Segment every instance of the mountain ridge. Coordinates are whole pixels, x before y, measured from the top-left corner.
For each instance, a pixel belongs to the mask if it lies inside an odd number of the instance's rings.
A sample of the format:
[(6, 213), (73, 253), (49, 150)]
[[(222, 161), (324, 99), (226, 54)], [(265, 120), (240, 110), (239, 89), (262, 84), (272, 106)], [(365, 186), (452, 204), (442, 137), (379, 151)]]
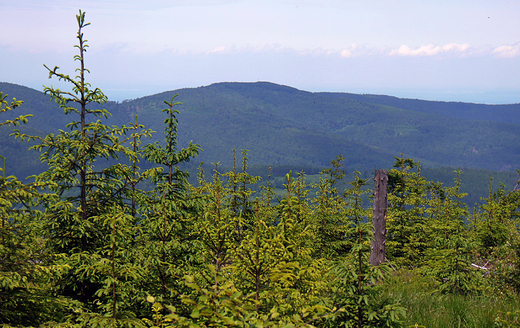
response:
[[(227, 165), (232, 163), (232, 149), (249, 148), (251, 165), (297, 165), (325, 166), (339, 153), (346, 157), (345, 166), (356, 168), (390, 167), (399, 154), (421, 161), (425, 166), (435, 167), (444, 166), (477, 168), (506, 171), (520, 168), (520, 119), (520, 104), (504, 105), (487, 105), (428, 101), (380, 95), (364, 95), (345, 93), (311, 92), (269, 82), (220, 82), (205, 86), (167, 91), (123, 102), (109, 102), (103, 106), (114, 116), (105, 122), (110, 125), (129, 125), (137, 114), (139, 123), (158, 132), (154, 140), (162, 140), (164, 100), (169, 100), (178, 92), (179, 110), (179, 148), (191, 140), (205, 149), (198, 160), (208, 163), (217, 162)], [(0, 90), (26, 103), (9, 115), (14, 116), (31, 113), (35, 115), (23, 129), (31, 128), (45, 134), (65, 126), (73, 117), (67, 117), (44, 93), (23, 86), (1, 82)], [(12, 153), (2, 140), (0, 148)], [(2, 129), (3, 137), (9, 134)], [(0, 120), (9, 119), (4, 114)]]

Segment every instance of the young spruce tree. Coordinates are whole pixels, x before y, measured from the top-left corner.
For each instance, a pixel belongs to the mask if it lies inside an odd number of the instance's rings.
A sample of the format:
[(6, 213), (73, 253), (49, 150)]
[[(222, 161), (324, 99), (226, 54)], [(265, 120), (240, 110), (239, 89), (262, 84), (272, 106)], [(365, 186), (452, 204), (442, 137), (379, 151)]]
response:
[(127, 197), (131, 188), (126, 177), (131, 176), (131, 168), (114, 162), (133, 160), (137, 154), (126, 144), (134, 139), (152, 133), (148, 130), (140, 131), (137, 135), (127, 136), (134, 128), (125, 126), (119, 127), (105, 125), (101, 120), (111, 116), (107, 110), (98, 108), (108, 100), (102, 91), (86, 82), (86, 74), (90, 72), (85, 66), (85, 55), (88, 45), (82, 30), (89, 25), (85, 20), (85, 12), (80, 11), (76, 17), (78, 26), (76, 47), (79, 53), (73, 58), (78, 64), (75, 78), (58, 72), (59, 67), (48, 68), (50, 78), (56, 78), (71, 85), (72, 91), (65, 91), (52, 87), (45, 87), (44, 91), (58, 104), (65, 114), (75, 117), (64, 129), (55, 134), (50, 134), (43, 138), (18, 134), (23, 139), (36, 139), (40, 143), (32, 147), (41, 152), (40, 161), (48, 165), (49, 169), (37, 177), (36, 182), (45, 184), (48, 188), (44, 219), (50, 249), (55, 253), (63, 255), (63, 260), (56, 263), (69, 267), (68, 272), (57, 279), (60, 294), (80, 302), (81, 306), (68, 318), (86, 325), (95, 323), (110, 326), (133, 320), (133, 311), (138, 294), (128, 282), (139, 277), (142, 270), (127, 255), (135, 233), (135, 220), (131, 217)]

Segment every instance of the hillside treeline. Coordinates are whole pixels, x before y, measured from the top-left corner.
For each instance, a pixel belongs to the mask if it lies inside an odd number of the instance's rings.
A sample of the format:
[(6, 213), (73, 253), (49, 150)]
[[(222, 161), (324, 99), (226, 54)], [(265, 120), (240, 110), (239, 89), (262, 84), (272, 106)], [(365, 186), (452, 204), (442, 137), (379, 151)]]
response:
[[(0, 177), (0, 324), (5, 327), (397, 327), (408, 325), (418, 311), (398, 286), (416, 286), (429, 298), (466, 297), (490, 300), (488, 304), (497, 304), (487, 320), (496, 325), (514, 325), (519, 314), (517, 299), (520, 291), (520, 237), (518, 231), (519, 191), (502, 188), (492, 193), (478, 208), (465, 205), (458, 176), (452, 188), (428, 181), (421, 174), (420, 164), (399, 156), (389, 174), (386, 244), (386, 261), (377, 267), (369, 264), (372, 231), (370, 202), (363, 202), (371, 192), (372, 181), (355, 173), (352, 181), (346, 181), (341, 156), (332, 160), (330, 167), (322, 171), (317, 182), (307, 183), (305, 175), (288, 171), (285, 177), (283, 194), (275, 193), (269, 175), (257, 192), (253, 191), (261, 179), (248, 173), (248, 150), (234, 153), (232, 170), (222, 172), (217, 162), (211, 172), (198, 171), (196, 183), (188, 183), (187, 174), (178, 167), (197, 156), (201, 149), (198, 144), (177, 145), (176, 97), (164, 101), (164, 143), (141, 143), (153, 133), (137, 122), (128, 126), (106, 126), (99, 119), (111, 115), (104, 109), (91, 109), (90, 103), (106, 103), (106, 95), (85, 82), (84, 57), (86, 46), (82, 30), (87, 24), (81, 11), (78, 16), (78, 75), (74, 78), (48, 67), (50, 76), (71, 83), (72, 92), (46, 87), (45, 92), (60, 105), (69, 121), (60, 132), (42, 137), (15, 132), (14, 137), (33, 142), (32, 148), (40, 153), (40, 161), (49, 168), (28, 183), (4, 174)], [(22, 103), (1, 95), (1, 112), (16, 110)], [(23, 123), (31, 117), (21, 117), (1, 123), (8, 126)]]

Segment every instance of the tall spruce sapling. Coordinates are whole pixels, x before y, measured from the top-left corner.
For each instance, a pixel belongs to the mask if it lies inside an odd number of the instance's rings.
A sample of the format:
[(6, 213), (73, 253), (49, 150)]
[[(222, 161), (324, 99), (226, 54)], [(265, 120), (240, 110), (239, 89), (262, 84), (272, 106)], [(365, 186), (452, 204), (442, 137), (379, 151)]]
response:
[(386, 244), (387, 256), (390, 261), (400, 266), (406, 266), (419, 267), (425, 259), (424, 253), (427, 247), (427, 232), (428, 228), (427, 221), (428, 217), (426, 210), (429, 205), (429, 191), (431, 187), (430, 182), (425, 179), (421, 174), (421, 167), (420, 162), (405, 158), (401, 157), (396, 157), (394, 168), (389, 171), (388, 189), (387, 230), (388, 230)]
[[(277, 307), (280, 314), (286, 317), (300, 317), (307, 314), (315, 316), (325, 315), (331, 310), (322, 306), (322, 298), (326, 282), (324, 277), (328, 268), (324, 260), (313, 256), (314, 241), (315, 237), (309, 218), (312, 214), (305, 212), (305, 208), (300, 203), (302, 190), (300, 189), (302, 181), (293, 178), (291, 170), (285, 176), (285, 196), (277, 207), (278, 215), (275, 222), (267, 225), (269, 229), (259, 235), (261, 243), (273, 244), (271, 252), (264, 246), (267, 254), (260, 256), (264, 259), (273, 258), (264, 265), (270, 274), (269, 281), (263, 297), (265, 304)], [(268, 216), (263, 221), (261, 217), (259, 221), (267, 223)], [(260, 209), (259, 213), (269, 213)], [(278, 255), (269, 255), (269, 253)]]
[(324, 258), (331, 259), (345, 256), (348, 252), (348, 245), (344, 237), (348, 229), (349, 219), (345, 213), (347, 206), (344, 195), (341, 191), (343, 188), (345, 175), (342, 162), (345, 158), (341, 154), (331, 161), (332, 168), (326, 169), (321, 172), (319, 182), (313, 186), (317, 190), (316, 197), (311, 201), (314, 203), (315, 213), (312, 228), (316, 230), (315, 234), (317, 246), (315, 250), (320, 258)]
[[(253, 192), (243, 183), (246, 172), (236, 174), (236, 168), (231, 172), (221, 174), (218, 170), (219, 163), (216, 163), (212, 183), (206, 185), (202, 188), (208, 193), (206, 198), (204, 210), (199, 221), (197, 230), (201, 232), (199, 239), (202, 243), (204, 249), (203, 254), (205, 264), (211, 270), (200, 270), (200, 277), (204, 279), (208, 285), (212, 285), (216, 288), (226, 276), (223, 272), (232, 272), (238, 264), (239, 260), (233, 257), (238, 254), (233, 250), (242, 247), (244, 240), (243, 238), (249, 233), (251, 226), (247, 229), (243, 230), (243, 217), (244, 213), (240, 208), (244, 203), (243, 197)], [(225, 176), (229, 179), (225, 184), (220, 177)], [(237, 186), (240, 181), (242, 187)], [(246, 254), (243, 251), (239, 256)], [(213, 272), (213, 276), (208, 275)]]
[(457, 175), (455, 179), (455, 184), (453, 187), (445, 188), (445, 197), (443, 202), (433, 209), (432, 213), (435, 217), (431, 222), (433, 232), (431, 238), (431, 243), (426, 253), (428, 256), (428, 267), (425, 266), (426, 274), (436, 279), (439, 284), (439, 290), (443, 292), (462, 294), (478, 292), (480, 283), (478, 275), (475, 268), (471, 266), (471, 257), (475, 244), (469, 233), (465, 221), (468, 216), (468, 211), (466, 205), (461, 201), (467, 194), (460, 192), (460, 179), (461, 171), (454, 171)]
[[(208, 267), (212, 267), (209, 271), (201, 270), (200, 274), (207, 284), (217, 290), (224, 276), (223, 271), (229, 270), (229, 266), (232, 261), (230, 251), (234, 242), (236, 222), (238, 219), (234, 214), (233, 209), (225, 203), (226, 198), (229, 198), (231, 193), (230, 189), (225, 187), (221, 178), (221, 174), (218, 170), (219, 163), (216, 163), (213, 178), (213, 182), (208, 187), (209, 194), (201, 218), (198, 223), (198, 228), (201, 232), (199, 239), (203, 246), (204, 254), (204, 264)], [(213, 273), (213, 275), (207, 275), (208, 272)]]
[(174, 101), (178, 95), (174, 95), (169, 101), (163, 101), (166, 106), (161, 112), (166, 113), (164, 133), (164, 143), (155, 142), (146, 146), (142, 153), (145, 158), (152, 163), (157, 164), (160, 172), (153, 177), (154, 189), (139, 200), (139, 211), (142, 217), (140, 223), (146, 233), (141, 237), (142, 255), (149, 259), (146, 263), (147, 277), (147, 285), (152, 286), (149, 291), (153, 296), (158, 297), (159, 301), (171, 304), (178, 305), (180, 301), (179, 294), (184, 285), (180, 278), (190, 270), (190, 266), (198, 265), (201, 260), (197, 253), (200, 249), (196, 240), (195, 233), (196, 220), (202, 211), (203, 205), (203, 196), (191, 192), (187, 179), (188, 173), (180, 169), (179, 165), (187, 162), (196, 157), (201, 149), (199, 145), (190, 142), (186, 148), (178, 149), (178, 123), (177, 116), (180, 112), (174, 108), (182, 103)]
[(188, 308), (191, 322), (203, 325), (224, 325), (224, 323), (238, 325), (245, 320), (244, 315), (248, 311), (252, 311), (254, 300), (249, 296), (244, 296), (234, 285), (234, 277), (230, 250), (234, 241), (236, 222), (237, 218), (233, 210), (233, 202), (227, 203), (226, 201), (233, 198), (232, 183), (225, 185), (221, 179), (222, 175), (218, 169), (219, 163), (215, 163), (215, 168), (212, 182), (204, 181), (201, 165), (199, 173), (199, 187), (192, 188), (197, 197), (204, 197), (204, 208), (197, 216), (197, 222), (195, 222), (195, 231), (197, 231), (197, 241), (200, 246), (199, 255), (201, 262), (197, 268), (189, 272), (185, 272), (185, 281), (190, 290), (181, 296), (183, 302)]
[[(297, 224), (303, 226), (307, 226), (307, 228), (312, 230), (313, 221), (312, 216), (312, 205), (308, 196), (311, 191), (311, 185), (306, 182), (306, 178), (305, 172), (301, 171), (296, 173), (297, 177), (295, 178), (293, 183), (292, 190), (297, 200), (297, 206), (295, 214)], [(309, 244), (315, 244), (315, 238), (311, 238), (306, 242)]]
[(266, 302), (261, 298), (268, 298), (273, 293), (268, 291), (268, 287), (270, 283), (276, 283), (271, 275), (273, 270), (282, 262), (289, 259), (288, 252), (284, 243), (284, 236), (279, 233), (279, 226), (269, 225), (269, 221), (262, 217), (258, 199), (255, 204), (255, 222), (251, 225), (250, 229), (244, 232), (244, 235), (238, 246), (232, 250), (233, 258), (233, 264), (236, 269), (236, 276), (239, 277), (240, 284), (245, 291), (254, 293), (254, 297), (256, 302), (255, 309), (258, 313), (261, 305), (265, 309)]
[(161, 165), (167, 168), (160, 176), (158, 182), (167, 184), (166, 195), (181, 193), (186, 190), (186, 183), (187, 173), (179, 169), (179, 164), (188, 162), (193, 158), (197, 157), (201, 149), (200, 145), (194, 144), (190, 141), (187, 148), (177, 149), (178, 137), (178, 121), (177, 116), (180, 112), (173, 107), (177, 106), (182, 104), (179, 102), (175, 102), (176, 94), (168, 101), (163, 102), (168, 106), (161, 111), (167, 114), (167, 118), (164, 119), (165, 128), (164, 131), (164, 146), (157, 142), (147, 145), (144, 150), (144, 155), (150, 162)]
[(326, 176), (326, 180), (330, 186), (330, 199), (337, 202), (337, 197), (342, 189), (343, 189), (344, 179), (346, 175), (343, 162), (345, 159), (343, 155), (338, 155), (335, 159), (331, 160), (331, 168), (324, 169), (322, 172)]
[[(60, 130), (58, 134), (50, 134), (43, 138), (18, 134), (21, 138), (37, 139), (41, 143), (31, 148), (41, 151), (40, 161), (48, 164), (49, 169), (37, 178), (52, 183), (51, 189), (55, 191), (68, 202), (79, 205), (77, 211), (73, 210), (82, 221), (87, 221), (89, 217), (98, 213), (104, 205), (108, 205), (114, 200), (119, 199), (125, 187), (114, 174), (117, 170), (114, 165), (110, 165), (110, 160), (119, 160), (122, 155), (130, 160), (137, 155), (125, 143), (135, 137), (125, 137), (132, 127), (110, 127), (103, 124), (100, 118), (105, 119), (112, 115), (105, 109), (91, 109), (91, 104), (103, 105), (108, 99), (99, 88), (92, 89), (90, 84), (85, 81), (85, 75), (90, 72), (85, 66), (85, 55), (88, 45), (83, 34), (83, 29), (91, 23), (85, 23), (85, 12), (80, 11), (77, 16), (78, 28), (77, 37), (79, 54), (74, 56), (74, 60), (79, 62), (79, 66), (76, 70), (77, 74), (74, 78), (58, 72), (59, 66), (51, 69), (44, 65), (49, 70), (49, 78), (55, 77), (72, 85), (72, 91), (64, 91), (50, 87), (45, 87), (44, 92), (50, 95), (51, 99), (60, 105), (66, 115), (77, 115), (75, 119), (66, 126), (69, 131)], [(86, 248), (89, 244), (85, 233), (81, 238), (81, 249)], [(150, 129), (139, 132), (139, 137), (152, 135)], [(66, 205), (60, 202), (60, 206)]]
[(233, 171), (223, 174), (228, 177), (228, 185), (227, 187), (230, 191), (230, 196), (227, 200), (230, 204), (236, 223), (236, 234), (235, 238), (238, 244), (241, 242), (245, 230), (248, 230), (254, 221), (254, 212), (251, 200), (250, 200), (255, 191), (251, 190), (250, 185), (255, 184), (260, 181), (261, 177), (251, 175), (247, 172), (249, 159), (248, 154), (249, 151), (246, 146), (242, 151), (242, 161), (241, 172), (237, 172), (236, 161), (236, 152), (233, 148)]
[[(69, 266), (70, 271), (60, 276), (57, 282), (61, 294), (80, 301), (87, 311), (99, 311), (113, 319), (118, 317), (116, 310), (131, 309), (136, 296), (135, 290), (126, 288), (128, 280), (137, 275), (140, 269), (123, 256), (128, 253), (129, 246), (135, 237), (134, 220), (129, 218), (128, 194), (130, 189), (129, 178), (131, 171), (128, 166), (111, 163), (121, 160), (131, 161), (138, 155), (126, 144), (132, 140), (151, 135), (151, 130), (141, 130), (135, 135), (127, 136), (128, 132), (136, 128), (107, 126), (101, 120), (111, 116), (107, 110), (94, 108), (105, 103), (108, 99), (100, 89), (91, 87), (86, 81), (85, 55), (88, 45), (82, 30), (90, 24), (85, 22), (85, 13), (80, 10), (76, 18), (78, 26), (76, 47), (80, 53), (73, 57), (78, 64), (75, 78), (58, 72), (59, 67), (48, 68), (50, 78), (56, 78), (71, 85), (71, 91), (64, 91), (51, 86), (44, 89), (66, 114), (76, 116), (64, 129), (44, 137), (28, 136), (17, 132), (16, 136), (40, 142), (31, 148), (41, 151), (40, 161), (48, 165), (49, 169), (36, 177), (36, 181), (47, 186), (44, 221), (50, 249), (55, 253), (64, 255), (63, 260), (55, 263)], [(107, 279), (111, 279), (109, 295), (105, 294)], [(121, 243), (114, 239), (116, 235), (125, 242)], [(125, 303), (120, 300), (128, 296)], [(102, 318), (94, 316), (92, 320)], [(118, 217), (112, 216), (117, 212)], [(105, 307), (110, 302), (109, 308)]]

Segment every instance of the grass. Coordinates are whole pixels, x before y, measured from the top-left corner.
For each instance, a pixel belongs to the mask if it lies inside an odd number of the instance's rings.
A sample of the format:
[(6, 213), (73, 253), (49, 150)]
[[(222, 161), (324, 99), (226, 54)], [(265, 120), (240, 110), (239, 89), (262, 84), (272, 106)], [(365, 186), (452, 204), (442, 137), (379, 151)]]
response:
[(505, 294), (499, 295), (490, 291), (477, 295), (442, 294), (436, 291), (436, 287), (429, 279), (403, 270), (395, 274), (386, 284), (384, 297), (388, 297), (400, 302), (407, 310), (407, 315), (404, 327), (449, 328), (467, 327), (471, 328), (500, 327), (520, 327), (520, 299), (519, 295)]

